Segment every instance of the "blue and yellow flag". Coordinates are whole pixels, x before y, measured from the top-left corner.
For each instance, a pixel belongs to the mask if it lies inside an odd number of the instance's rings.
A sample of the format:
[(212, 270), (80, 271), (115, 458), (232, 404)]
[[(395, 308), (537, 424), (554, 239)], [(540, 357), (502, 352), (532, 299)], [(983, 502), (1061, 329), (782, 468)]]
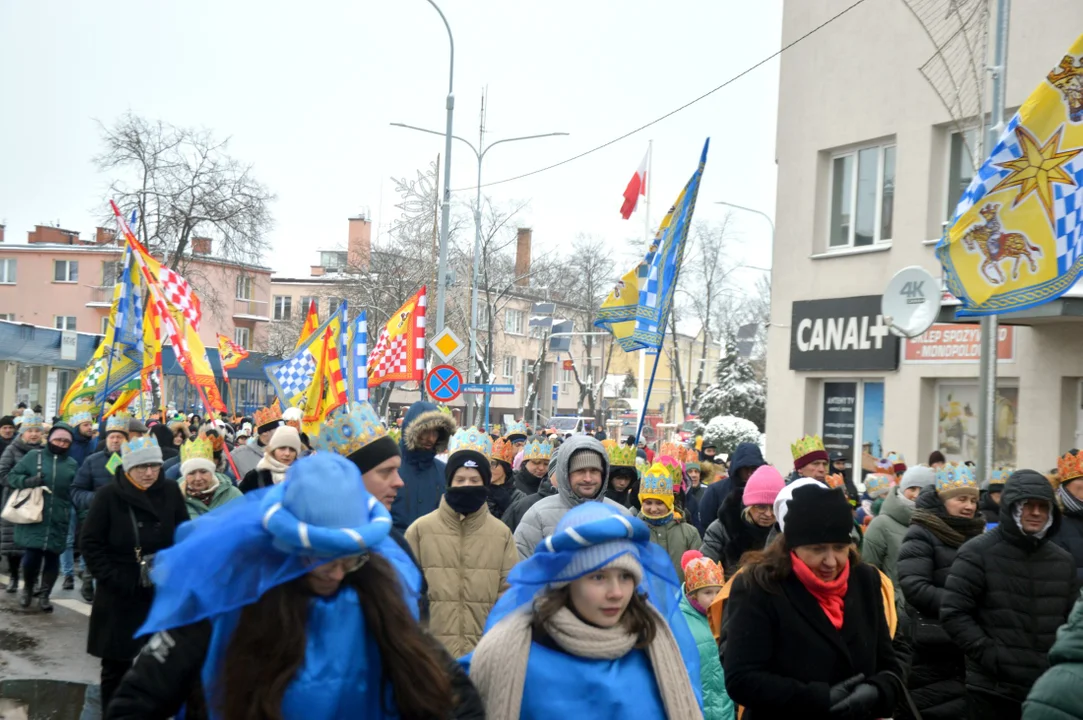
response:
[(685, 243), (694, 211), (709, 145), (709, 138), (704, 144), (698, 167), (662, 221), (643, 261), (623, 276), (601, 307), (595, 325), (611, 332), (621, 348), (627, 352), (662, 347), (673, 294), (677, 288), (677, 278), (683, 258)]
[(958, 203), (950, 230), (936, 248), (948, 288), (962, 303), (958, 316), (979, 316), (1022, 310), (1054, 300), (1074, 285), (1083, 270), (1083, 35), (1017, 111)]

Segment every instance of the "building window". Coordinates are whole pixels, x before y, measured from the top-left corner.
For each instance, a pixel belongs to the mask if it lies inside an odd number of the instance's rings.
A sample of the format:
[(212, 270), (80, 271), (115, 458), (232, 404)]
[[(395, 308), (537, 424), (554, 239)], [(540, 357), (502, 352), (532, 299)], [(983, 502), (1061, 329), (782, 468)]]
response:
[(569, 392), (569, 388), (574, 381), (574, 373), (572, 370), (562, 369), (560, 393), (565, 393)]
[(54, 316), (55, 329), (72, 331), (76, 330), (76, 316)]
[(0, 313), (0, 320), (13, 322), (17, 319), (14, 313)]
[(122, 274), (124, 265), (123, 261), (103, 261), (102, 266), (102, 278), (101, 287), (107, 287), (115, 286)]
[(319, 298), (316, 296), (300, 296), (298, 307), (300, 313), (303, 313), (306, 318), (313, 301), (315, 303), (318, 314), (319, 302)]
[(287, 321), (291, 320), (292, 314), (292, 296), (274, 296), (273, 300), (274, 304), (273, 315), (273, 319), (277, 321)]
[(71, 282), (73, 283), (78, 281), (78, 261), (72, 260), (54, 260), (54, 282)]
[(110, 322), (110, 317), (108, 314), (101, 317), (101, 334), (103, 335), (107, 334)]
[(244, 275), (239, 275), (236, 280), (236, 299), (247, 300), (252, 300), (252, 277)]
[(503, 358), (502, 376), (507, 380), (513, 380), (514, 378), (516, 366), (516, 356), (508, 355)]
[(8, 258), (4, 259), (0, 259), (0, 284), (16, 284), (16, 274), (17, 260), (14, 258)]
[(829, 248), (861, 247), (891, 240), (895, 189), (895, 167), (896, 149), (894, 145), (862, 148), (847, 154), (835, 156), (832, 161)]
[(234, 333), (234, 342), (238, 345), (246, 349), (250, 349), (250, 329), (245, 327), (236, 327)]
[(482, 331), (488, 332), (489, 328), (489, 305), (479, 303), (478, 307), (477, 328)]
[(550, 329), (540, 326), (535, 325), (529, 327), (529, 337), (535, 339), (540, 339), (544, 338), (546, 331)]
[(509, 308), (505, 310), (505, 316), (504, 329), (505, 333), (515, 335), (523, 335), (523, 331), (525, 316), (524, 311)]
[(339, 251), (323, 251), (320, 253), (321, 259), (321, 266), (329, 270), (335, 270), (346, 269), (347, 265), (347, 253)]
[(950, 140), (948, 183), (944, 219), (950, 222), (954, 216), (956, 208), (964, 192), (972, 180), (975, 173), (973, 157), (973, 153), (977, 149), (978, 133), (977, 129), (970, 129), (965, 131), (952, 133)]
[(343, 299), (339, 297), (332, 296), (328, 298), (328, 316), (329, 316), (337, 311), (342, 303)]

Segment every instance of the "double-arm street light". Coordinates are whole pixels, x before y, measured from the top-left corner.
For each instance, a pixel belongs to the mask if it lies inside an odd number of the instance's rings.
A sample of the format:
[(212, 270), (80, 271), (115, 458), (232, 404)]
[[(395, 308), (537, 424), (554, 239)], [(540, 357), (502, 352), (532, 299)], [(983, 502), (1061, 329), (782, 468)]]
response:
[[(449, 136), (467, 145), (475, 155), (477, 160), (477, 191), (474, 211), (475, 229), (474, 258), (471, 297), (471, 313), (468, 373), (468, 382), (473, 382), (475, 376), (479, 287), (478, 276), (481, 259), (481, 194), (483, 161), (488, 151), (499, 144), (534, 139), (569, 135), (565, 132), (555, 132), (501, 139), (484, 146), (484, 130), (479, 135), (479, 149), (466, 139), (456, 135)], [(441, 234), (441, 278), (446, 269), (446, 230), (448, 222), (448, 177), (445, 173), (445, 199), (443, 208), (444, 216)], [(444, 133), (403, 123), (390, 123), (394, 126), (440, 136)], [(443, 297), (441, 293), (438, 303), (438, 333), (443, 326)], [(474, 403), (467, 403), (467, 425), (473, 425)]]

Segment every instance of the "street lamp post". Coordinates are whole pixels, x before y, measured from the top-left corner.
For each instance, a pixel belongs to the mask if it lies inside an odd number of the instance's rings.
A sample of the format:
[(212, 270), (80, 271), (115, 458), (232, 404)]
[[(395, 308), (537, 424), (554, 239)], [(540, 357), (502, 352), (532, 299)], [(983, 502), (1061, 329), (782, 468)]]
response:
[[(483, 129), (479, 136), (480, 150), (467, 140), (457, 135), (451, 136), (468, 146), (477, 158), (477, 189), (474, 212), (475, 228), (474, 259), (471, 298), (471, 315), (468, 372), (468, 381), (473, 383), (475, 374), (479, 285), (478, 278), (481, 249), (481, 209), (482, 163), (488, 151), (499, 144), (525, 140), (569, 135), (565, 132), (556, 132), (501, 139), (484, 146)], [(396, 127), (401, 127), (435, 135), (443, 135), (439, 132), (402, 123), (390, 123)], [(473, 425), (474, 403), (467, 403), (467, 426)], [(438, 323), (442, 329), (442, 320), (438, 319)], [(442, 314), (442, 303), (439, 310)], [(441, 313), (437, 318), (443, 318)], [(446, 250), (442, 247), (442, 253)]]
[[(773, 249), (775, 234), (775, 226), (772, 218), (762, 211), (752, 208), (724, 201), (716, 201), (716, 204), (730, 207), (759, 215), (767, 221), (771, 230), (771, 244)], [(769, 273), (771, 271), (767, 269)]]
[(440, 230), (437, 287), (436, 332), (442, 331), (444, 326), (446, 282), (447, 269), (450, 204), (451, 154), (453, 131), (454, 96), (453, 91), (454, 67), (454, 41), (450, 27), (443, 12), (433, 0), (427, 0), (437, 11), (447, 30), (450, 49), (449, 76), (449, 88), (446, 101), (446, 109), (447, 113), (445, 137), (444, 172), (444, 186), (441, 211), (441, 226)]

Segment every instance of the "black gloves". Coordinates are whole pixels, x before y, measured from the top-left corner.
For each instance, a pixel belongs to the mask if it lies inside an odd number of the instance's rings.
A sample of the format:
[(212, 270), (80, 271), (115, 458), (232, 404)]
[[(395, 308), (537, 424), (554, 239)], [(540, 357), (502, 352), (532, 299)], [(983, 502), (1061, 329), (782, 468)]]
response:
[(855, 687), (861, 683), (866, 677), (862, 674), (858, 674), (830, 688), (829, 705), (833, 712), (835, 706), (848, 697)]
[(875, 685), (868, 683), (859, 683), (850, 694), (837, 703), (833, 704), (830, 710), (832, 717), (848, 720), (863, 720), (870, 717), (873, 709), (880, 700), (880, 691)]
[(45, 479), (40, 475), (35, 475), (35, 476), (27, 478), (23, 481), (23, 489), (29, 489), (39, 487), (45, 485)]

